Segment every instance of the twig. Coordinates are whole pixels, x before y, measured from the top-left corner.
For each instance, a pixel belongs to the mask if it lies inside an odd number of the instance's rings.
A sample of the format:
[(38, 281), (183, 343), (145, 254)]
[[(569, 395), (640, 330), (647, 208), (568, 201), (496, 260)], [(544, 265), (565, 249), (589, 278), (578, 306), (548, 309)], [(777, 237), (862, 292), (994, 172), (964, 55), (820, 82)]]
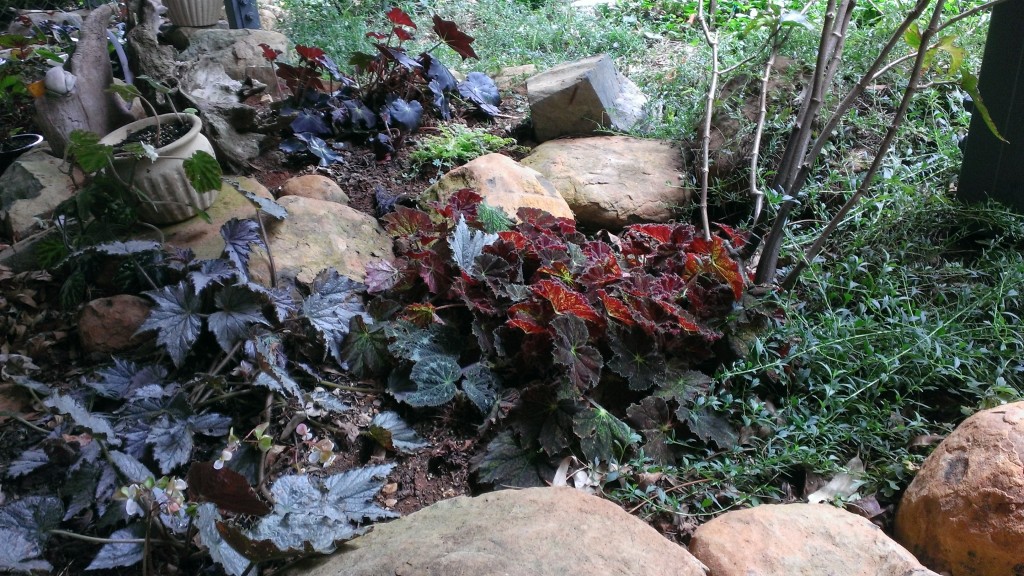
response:
[(259, 225), (264, 243), (267, 253), (271, 285), (272, 289), (277, 287), (277, 278), (275, 262), (273, 257), (268, 235), (264, 224), (260, 210), (257, 207), (256, 214), (256, 220)]
[[(719, 78), (718, 43), (718, 36), (716, 31), (711, 28), (704, 10), (704, 0), (698, 0), (698, 17), (706, 42), (711, 49), (712, 66), (710, 83), (707, 93), (705, 105), (705, 114), (702, 128), (701, 165), (699, 170), (701, 187), (699, 204), (701, 215), (703, 233), (706, 240), (710, 240), (710, 224), (708, 214), (708, 182), (712, 116), (714, 111), (714, 99), (717, 92), (717, 86)], [(713, 19), (716, 6), (715, 0), (710, 0), (710, 12)]]
[[(274, 502), (275, 499), (266, 486), (266, 474), (267, 452), (261, 451), (259, 466), (257, 470), (258, 476), (258, 487), (262, 495), (267, 498), (270, 502)], [(271, 392), (266, 396), (265, 407), (263, 417), (264, 422), (270, 422), (271, 412), (275, 395)]]
[(774, 42), (768, 59), (765, 65), (764, 71), (761, 81), (758, 115), (753, 140), (753, 146), (751, 154), (749, 184), (750, 195), (754, 202), (754, 208), (751, 227), (756, 226), (762, 212), (764, 197), (764, 192), (759, 189), (757, 184), (758, 176), (758, 167), (761, 142), (767, 111), (767, 94), (770, 77), (778, 52), (778, 44)]
[(917, 89), (922, 73), (930, 39), (937, 31), (945, 0), (937, 0), (928, 29), (923, 34), (909, 83), (904, 91), (902, 100), (893, 120), (876, 153), (872, 164), (857, 190), (829, 222), (812, 245), (806, 251), (802, 260), (797, 262), (785, 278), (782, 284), (783, 289), (792, 289), (808, 262), (814, 259), (822, 249), (827, 239), (849, 212), (867, 192), (874, 178), (881, 166)]
[(113, 539), (89, 536), (76, 533), (59, 529), (52, 529), (47, 532), (50, 534), (64, 536), (88, 542), (102, 544), (146, 544), (146, 538), (120, 539)]
[(0, 411), (0, 417), (9, 417), (29, 428), (43, 434), (49, 434), (51, 431), (33, 424), (15, 413), (7, 411)]

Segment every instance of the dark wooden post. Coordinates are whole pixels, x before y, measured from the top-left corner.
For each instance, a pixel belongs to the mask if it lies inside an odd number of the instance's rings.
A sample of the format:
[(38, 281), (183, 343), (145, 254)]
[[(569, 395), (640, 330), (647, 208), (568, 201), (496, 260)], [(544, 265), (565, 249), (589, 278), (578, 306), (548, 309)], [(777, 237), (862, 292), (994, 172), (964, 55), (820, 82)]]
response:
[(1024, 213), (1024, 0), (1010, 0), (994, 7), (979, 78), (979, 90), (996, 126), (1009, 143), (1002, 143), (991, 133), (978, 112), (974, 112), (967, 137), (958, 190), (959, 197), (967, 201), (978, 201), (991, 198)]

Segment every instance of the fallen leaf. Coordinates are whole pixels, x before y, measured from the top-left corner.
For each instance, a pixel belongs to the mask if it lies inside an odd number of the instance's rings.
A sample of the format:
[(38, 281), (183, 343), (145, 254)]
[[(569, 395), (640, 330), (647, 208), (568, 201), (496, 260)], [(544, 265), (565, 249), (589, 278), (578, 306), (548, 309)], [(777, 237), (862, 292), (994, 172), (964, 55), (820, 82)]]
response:
[(864, 484), (865, 469), (863, 463), (859, 457), (855, 457), (847, 463), (845, 472), (836, 475), (823, 487), (807, 497), (809, 503), (819, 503), (833, 500), (837, 498), (845, 500), (854, 495), (859, 487)]

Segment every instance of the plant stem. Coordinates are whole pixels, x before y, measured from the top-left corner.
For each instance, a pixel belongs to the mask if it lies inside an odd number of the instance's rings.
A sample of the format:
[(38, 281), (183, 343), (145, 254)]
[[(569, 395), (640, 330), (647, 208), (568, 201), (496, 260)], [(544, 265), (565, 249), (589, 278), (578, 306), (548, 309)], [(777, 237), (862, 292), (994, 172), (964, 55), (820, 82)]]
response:
[(868, 191), (874, 178), (881, 166), (917, 89), (917, 85), (921, 77), (930, 41), (937, 31), (945, 0), (937, 0), (928, 29), (923, 34), (909, 83), (904, 91), (900, 105), (885, 136), (876, 153), (872, 164), (857, 190), (828, 223), (816, 240), (806, 251), (802, 260), (798, 261), (782, 282), (783, 289), (789, 290), (795, 286), (800, 274), (810, 261), (814, 259), (822, 249), (830, 234), (835, 230), (850, 211)]
[(102, 544), (146, 544), (147, 538), (121, 539), (113, 539), (89, 536), (76, 533), (59, 529), (52, 529), (47, 532), (50, 534), (68, 537), (88, 542)]
[(15, 413), (8, 411), (0, 411), (0, 417), (9, 417), (29, 428), (43, 434), (49, 434), (51, 431), (31, 423)]
[[(713, 29), (704, 10), (704, 0), (699, 0), (697, 17), (700, 23), (706, 43), (710, 47), (712, 66), (710, 82), (705, 102), (705, 112), (701, 135), (701, 164), (699, 170), (701, 188), (699, 205), (702, 223), (702, 229), (705, 240), (710, 240), (710, 226), (708, 214), (708, 182), (710, 157), (711, 125), (714, 108), (714, 101), (718, 88), (719, 75), (718, 38), (717, 31)], [(712, 20), (716, 9), (716, 0), (710, 0), (709, 10)]]
[(277, 276), (275, 263), (269, 241), (269, 239), (262, 217), (260, 210), (257, 207), (256, 214), (256, 220), (260, 228), (261, 233), (267, 253), (271, 285), (272, 289), (277, 287)]

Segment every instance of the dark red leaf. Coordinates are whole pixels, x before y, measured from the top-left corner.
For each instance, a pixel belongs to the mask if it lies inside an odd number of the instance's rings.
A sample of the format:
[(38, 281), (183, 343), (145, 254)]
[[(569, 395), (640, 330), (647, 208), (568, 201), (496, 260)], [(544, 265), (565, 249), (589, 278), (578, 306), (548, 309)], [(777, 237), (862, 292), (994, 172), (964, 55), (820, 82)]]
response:
[(392, 31), (395, 36), (399, 38), (400, 41), (406, 41), (411, 40), (414, 38), (412, 34), (407, 31), (403, 28), (396, 26)]
[(272, 509), (259, 498), (244, 476), (230, 469), (216, 470), (211, 462), (194, 462), (187, 473), (187, 481), (190, 501), (208, 501), (214, 503), (220, 509), (231, 513), (261, 516), (268, 515)]
[(297, 45), (295, 49), (298, 54), (302, 59), (315, 62), (319, 62), (325, 55), (325, 53), (321, 48), (301, 45)]
[(385, 226), (386, 231), (394, 237), (398, 238), (403, 237), (415, 236), (425, 230), (430, 230), (434, 227), (427, 212), (399, 205), (395, 211), (384, 216)]
[(259, 540), (254, 540), (245, 535), (239, 528), (222, 521), (216, 521), (216, 527), (221, 536), (228, 545), (244, 557), (254, 562), (266, 562), (271, 560), (289, 558), (301, 554), (304, 550), (281, 550), (271, 539)]
[(715, 224), (728, 237), (730, 242), (735, 249), (740, 249), (746, 244), (750, 233), (747, 231), (739, 231), (727, 225), (719, 223)]
[(398, 25), (405, 26), (416, 29), (417, 27), (408, 14), (396, 6), (388, 12), (386, 16), (393, 24)]
[(471, 46), (474, 38), (462, 32), (454, 22), (441, 19), (438, 15), (433, 15), (433, 30), (444, 42), (464, 59), (473, 58), (480, 59)]
[(528, 301), (519, 303), (509, 307), (508, 312), (509, 319), (507, 323), (508, 326), (520, 329), (528, 334), (547, 334), (547, 320), (543, 310), (537, 302)]
[(550, 302), (556, 314), (571, 314), (585, 320), (599, 324), (603, 323), (602, 319), (591, 306), (582, 294), (573, 291), (557, 280), (542, 280), (532, 287), (533, 292)]
[(671, 241), (674, 226), (666, 224), (637, 224), (627, 227), (626, 236), (633, 232), (644, 234), (651, 237), (660, 242), (665, 243)]
[(383, 40), (387, 39), (388, 35), (380, 32), (366, 32), (365, 37), (374, 39), (379, 40)]
[(604, 290), (598, 290), (597, 293), (605, 308), (606, 313), (608, 316), (617, 320), (628, 326), (634, 326), (635, 322), (629, 307), (621, 300), (610, 295)]
[(421, 328), (426, 328), (435, 323), (443, 323), (436, 313), (436, 307), (429, 303), (415, 303), (408, 305), (400, 316), (401, 319), (406, 320)]
[(281, 50), (272, 49), (269, 45), (265, 43), (258, 44), (262, 50), (264, 58), (270, 61), (274, 62), (281, 53)]
[(432, 294), (443, 294), (447, 292), (453, 279), (456, 275), (448, 264), (446, 259), (434, 251), (422, 251), (408, 254), (418, 265), (418, 271), (419, 275), (427, 285)]

